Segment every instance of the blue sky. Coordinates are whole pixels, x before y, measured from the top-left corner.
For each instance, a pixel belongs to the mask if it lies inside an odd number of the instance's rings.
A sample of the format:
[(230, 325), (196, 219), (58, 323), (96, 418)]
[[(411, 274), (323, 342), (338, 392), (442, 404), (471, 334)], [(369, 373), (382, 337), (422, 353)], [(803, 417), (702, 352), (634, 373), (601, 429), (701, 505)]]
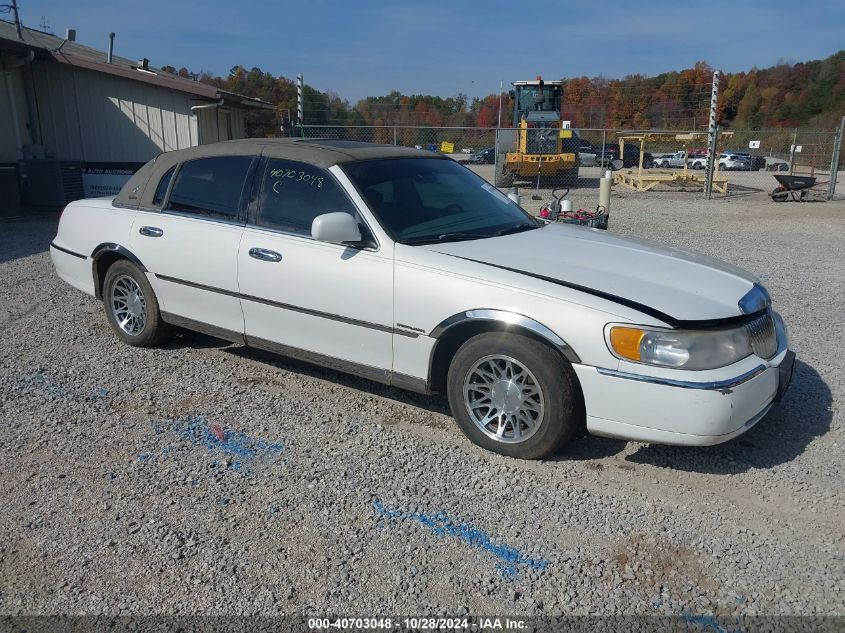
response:
[(80, 43), (105, 49), (109, 30), (116, 32), (115, 53), (133, 59), (147, 57), (156, 66), (168, 64), (225, 75), (232, 66), (240, 64), (291, 77), (303, 72), (307, 83), (321, 90), (332, 90), (351, 100), (396, 89), (405, 93), (486, 95), (497, 91), (500, 80), (530, 79), (539, 74), (547, 78), (602, 75), (615, 78), (634, 73), (651, 74), (688, 67), (700, 59), (727, 72), (768, 66), (781, 61), (819, 60), (845, 47), (845, 3), (841, 0), (790, 2), (771, 0), (764, 2), (738, 0), (622, 2), (527, 0), (484, 0), (286, 1), (76, 0), (18, 0), (24, 25), (37, 28), (43, 15), (56, 35), (63, 36), (67, 27), (76, 27)]

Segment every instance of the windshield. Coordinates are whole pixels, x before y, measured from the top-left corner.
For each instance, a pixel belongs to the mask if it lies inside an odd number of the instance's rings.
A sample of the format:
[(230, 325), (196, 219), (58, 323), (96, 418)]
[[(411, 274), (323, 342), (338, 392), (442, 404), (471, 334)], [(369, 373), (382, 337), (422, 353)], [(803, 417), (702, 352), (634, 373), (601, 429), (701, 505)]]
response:
[(558, 106), (560, 99), (560, 87), (552, 85), (545, 85), (541, 87), (537, 85), (518, 86), (518, 102), (517, 107), (520, 112), (540, 111), (549, 112), (554, 112), (558, 110)]
[(365, 161), (344, 165), (344, 169), (363, 196), (381, 224), (396, 242), (415, 244), (483, 238), (538, 228), (538, 222), (493, 186), (453, 160), (420, 158)]

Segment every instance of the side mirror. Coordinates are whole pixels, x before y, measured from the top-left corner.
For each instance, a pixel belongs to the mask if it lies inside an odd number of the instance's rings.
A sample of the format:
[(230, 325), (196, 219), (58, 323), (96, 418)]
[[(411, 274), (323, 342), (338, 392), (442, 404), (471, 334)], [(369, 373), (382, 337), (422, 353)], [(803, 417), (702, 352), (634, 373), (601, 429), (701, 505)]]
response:
[(343, 212), (334, 212), (320, 215), (314, 218), (312, 222), (311, 235), (314, 240), (338, 244), (346, 242), (358, 242), (362, 239), (356, 220), (351, 214)]

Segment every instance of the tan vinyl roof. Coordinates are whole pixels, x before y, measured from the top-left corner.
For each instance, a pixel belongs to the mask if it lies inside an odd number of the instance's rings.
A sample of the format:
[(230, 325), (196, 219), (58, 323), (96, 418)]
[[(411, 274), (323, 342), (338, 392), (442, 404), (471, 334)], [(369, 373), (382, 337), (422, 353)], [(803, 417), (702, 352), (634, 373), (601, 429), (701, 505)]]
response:
[(142, 167), (124, 186), (115, 199), (116, 205), (132, 207), (150, 207), (158, 183), (166, 171), (175, 165), (194, 159), (218, 156), (262, 156), (299, 161), (323, 168), (366, 160), (373, 160), (393, 158), (428, 158), (452, 160), (445, 155), (429, 151), (397, 146), (330, 139), (304, 138), (264, 139), (257, 138), (233, 140), (203, 145), (163, 153)]
[[(149, 72), (140, 70), (138, 62), (114, 55), (108, 64), (106, 51), (96, 49), (43, 32), (24, 27), (22, 31), (22, 39), (18, 38), (14, 24), (0, 19), (0, 50), (8, 50), (20, 53), (35, 49), (39, 58), (52, 59), (61, 63), (164, 87), (196, 95), (209, 100), (224, 100), (229, 106), (255, 107), (265, 109), (273, 109), (273, 104), (257, 99), (234, 93), (190, 79), (171, 74), (149, 65)], [(107, 44), (106, 36), (103, 43)]]

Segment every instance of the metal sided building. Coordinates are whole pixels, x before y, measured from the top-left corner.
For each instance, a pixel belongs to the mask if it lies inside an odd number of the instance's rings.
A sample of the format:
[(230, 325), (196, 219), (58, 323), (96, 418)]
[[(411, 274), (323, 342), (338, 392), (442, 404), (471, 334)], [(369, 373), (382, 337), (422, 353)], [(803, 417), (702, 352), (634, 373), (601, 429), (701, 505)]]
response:
[(69, 29), (66, 39), (23, 27), (19, 30), (13, 22), (0, 21), (0, 154), (0, 206), (15, 206), (17, 197), (27, 206), (59, 207), (77, 198), (115, 194), (134, 171), (161, 152), (224, 140), (244, 138), (246, 113), (252, 108), (273, 109), (273, 105), (149, 67), (147, 59), (135, 62), (111, 54), (113, 35), (108, 41), (109, 51), (101, 51), (75, 43), (75, 32)]

